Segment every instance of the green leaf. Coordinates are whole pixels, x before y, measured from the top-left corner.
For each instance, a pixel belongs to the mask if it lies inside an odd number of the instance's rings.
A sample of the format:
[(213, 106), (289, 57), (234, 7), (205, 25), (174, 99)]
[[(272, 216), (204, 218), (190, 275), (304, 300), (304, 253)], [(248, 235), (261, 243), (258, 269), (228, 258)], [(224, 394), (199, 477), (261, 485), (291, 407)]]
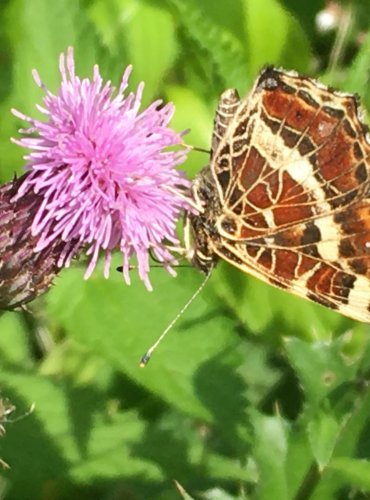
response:
[(367, 431), (368, 425), (368, 418), (370, 411), (370, 392), (368, 389), (357, 391), (352, 391), (354, 394), (347, 390), (349, 393), (349, 400), (351, 404), (350, 411), (347, 415), (344, 415), (345, 420), (339, 437), (336, 444), (332, 460), (324, 471), (316, 488), (312, 497), (313, 500), (320, 500), (323, 498), (335, 498), (338, 490), (348, 485), (347, 478), (341, 473), (336, 472), (336, 470), (331, 468), (331, 464), (335, 462), (337, 458), (347, 457), (349, 458), (355, 454), (359, 448), (363, 448), (363, 452), (369, 457), (369, 448), (365, 445), (363, 437)]
[(242, 496), (235, 496), (231, 495), (224, 490), (219, 488), (214, 488), (212, 489), (207, 491), (203, 493), (202, 498), (202, 500), (239, 500), (237, 499), (243, 500), (247, 498), (248, 497)]
[(60, 76), (58, 65), (59, 55), (69, 47), (78, 45), (79, 49), (75, 52), (78, 68), (87, 68), (90, 76), (95, 57), (93, 38), (91, 29), (86, 29), (87, 22), (81, 12), (78, 1), (72, 0), (61, 0), (57, 2), (50, 2), (46, 0), (15, 0), (9, 3), (6, 19), (7, 23), (6, 27), (12, 40), (13, 71), (11, 93), (0, 109), (8, 119), (2, 125), (0, 132), (0, 147), (1, 169), (5, 178), (11, 178), (16, 170), (23, 162), (21, 158), (26, 152), (15, 145), (10, 145), (10, 136), (18, 136), (17, 129), (25, 124), (10, 114), (10, 108), (16, 108), (29, 116), (40, 117), (40, 113), (36, 110), (36, 104), (40, 104), (44, 93), (34, 82), (31, 73), (33, 69), (37, 69), (45, 85), (54, 93), (59, 86)]
[(217, 295), (227, 305), (246, 327), (250, 331), (256, 334), (269, 334), (277, 340), (279, 335), (292, 336), (301, 336), (308, 339), (326, 339), (331, 338), (334, 332), (343, 333), (352, 323), (348, 320), (344, 319), (341, 315), (276, 288), (244, 273), (228, 264), (220, 264), (212, 282)]
[(84, 384), (93, 383), (100, 389), (106, 388), (111, 381), (113, 369), (102, 358), (93, 354), (84, 346), (75, 342), (70, 339), (66, 340), (55, 345), (48, 353), (39, 368), (39, 373), (51, 377), (59, 377), (57, 376), (67, 377), (77, 384)]
[(203, 16), (213, 23), (230, 32), (242, 42), (244, 41), (244, 17), (242, 0), (237, 0), (230, 2), (216, 2), (213, 0), (202, 0), (202, 2), (194, 3), (194, 8), (202, 8)]
[(168, 0), (169, 4), (175, 7), (178, 14), (179, 21), (184, 27), (190, 37), (200, 48), (204, 54), (206, 59), (212, 63), (215, 67), (217, 76), (223, 83), (222, 89), (226, 87), (237, 88), (243, 95), (248, 87), (248, 76), (246, 59), (244, 47), (238, 38), (224, 26), (222, 26), (210, 21), (202, 8), (201, 3), (191, 0), (184, 1), (180, 0)]
[(246, 465), (237, 459), (231, 459), (227, 457), (213, 453), (209, 455), (207, 462), (207, 469), (209, 476), (215, 480), (215, 482), (222, 480), (226, 477), (230, 480), (231, 479), (238, 481), (258, 484), (258, 476), (255, 464), (250, 462)]
[(363, 459), (358, 459), (347, 457), (339, 457), (332, 460), (330, 464), (330, 469), (340, 474), (344, 483), (367, 492), (370, 492), (370, 461)]
[(341, 82), (341, 86), (346, 92), (350, 92), (358, 94), (362, 97), (365, 103), (369, 106), (370, 102), (369, 82), (370, 74), (369, 70), (370, 66), (370, 33), (368, 33), (365, 40), (348, 70), (345, 74), (345, 78), (343, 82)]
[[(296, 19), (276, 0), (259, 0), (258, 2), (251, 0), (244, 0), (245, 10), (245, 22), (247, 38), (249, 65), (249, 75), (254, 76), (259, 72), (261, 68), (267, 64), (282, 65), (288, 69), (293, 68), (299, 71), (307, 70), (310, 54), (310, 48), (305, 34)], [(273, 43), (271, 40), (271, 30), (273, 26)]]
[(312, 343), (308, 343), (295, 338), (289, 338), (285, 339), (285, 345), (287, 354), (291, 364), (294, 368), (302, 385), (306, 398), (314, 408), (332, 391), (346, 381), (351, 380), (355, 376), (358, 364), (353, 359), (347, 358), (343, 353), (343, 349), (349, 337), (343, 336), (331, 342), (326, 342), (320, 341)]
[(62, 0), (58, 2), (51, 3), (46, 0), (18, 0), (13, 3), (12, 17), (11, 21), (13, 25), (17, 27), (17, 35), (14, 41), (15, 51), (14, 96), (17, 100), (17, 105), (26, 113), (35, 113), (35, 104), (39, 102), (44, 93), (39, 89), (33, 81), (31, 74), (32, 69), (36, 68), (44, 81), (50, 89), (54, 91), (58, 88), (60, 79), (58, 68), (58, 60), (60, 52), (65, 52), (68, 46), (73, 46), (77, 39), (76, 25), (79, 18), (78, 2), (71, 0)]
[(314, 459), (308, 439), (306, 430), (299, 421), (291, 425), (289, 435), (287, 459), (286, 457), (285, 468), (289, 492), (289, 498), (296, 498), (297, 493), (304, 482), (307, 474), (310, 470)]
[(166, 10), (161, 7), (143, 1), (141, 2), (132, 2), (132, 10), (127, 22), (123, 24), (122, 29), (126, 40), (128, 51), (128, 59), (133, 64), (134, 70), (132, 77), (132, 86), (142, 81), (145, 81), (145, 91), (143, 97), (143, 106), (152, 101), (163, 82), (176, 56), (177, 50), (174, 28), (174, 21), (171, 15)]
[[(186, 87), (172, 85), (165, 88), (166, 98), (176, 104), (176, 110), (174, 116), (171, 122), (171, 126), (179, 132), (190, 128), (190, 132), (184, 136), (184, 141), (188, 144), (192, 146), (209, 150), (211, 142), (213, 123), (213, 112), (200, 97), (192, 90)], [(183, 166), (187, 170), (189, 177), (194, 177), (208, 161), (208, 155), (197, 151), (192, 151)]]
[(287, 457), (288, 443), (288, 435), (287, 425), (281, 417), (269, 417), (256, 414), (254, 417), (254, 428), (255, 434), (254, 447), (254, 457), (256, 461), (259, 479), (258, 484), (258, 498), (262, 500), (274, 498), (274, 500), (288, 500), (288, 488), (287, 479), (285, 473), (285, 462)]
[(309, 440), (313, 454), (318, 464), (320, 472), (328, 465), (328, 464), (332, 456), (341, 428), (334, 416), (327, 412), (319, 411), (310, 421), (307, 428)]
[[(111, 414), (104, 398), (93, 386), (74, 386), (59, 379), (57, 383), (53, 379), (24, 372), (7, 372), (0, 370), (0, 384), (4, 393), (17, 405), (17, 413), (21, 418), (8, 428), (7, 436), (1, 440), (2, 455), (11, 467), (12, 486), (10, 491), (12, 498), (23, 498), (26, 490), (28, 499), (39, 499), (48, 484), (65, 490), (73, 482), (82, 484), (99, 480), (111, 481), (124, 476), (128, 478), (143, 474), (149, 480), (161, 478), (161, 473), (156, 466), (142, 458), (130, 456), (130, 448), (142, 439), (143, 425), (138, 415), (133, 412)], [(35, 404), (35, 409), (31, 414), (25, 415), (31, 404)]]
[(0, 358), (3, 364), (22, 367), (23, 369), (34, 365), (27, 340), (27, 334), (22, 321), (22, 313), (4, 312), (0, 317)]
[(126, 49), (123, 36), (123, 20), (130, 18), (132, 10), (135, 8), (136, 0), (95, 0), (89, 4), (87, 11), (88, 16), (95, 28), (103, 44), (114, 57), (119, 57), (123, 60), (123, 55), (125, 55)]
[[(225, 370), (219, 358), (225, 350), (234, 349), (238, 340), (233, 336), (232, 321), (217, 314), (220, 305), (207, 303), (207, 292), (200, 296), (166, 338), (156, 352), (151, 362), (144, 370), (139, 368), (139, 360), (194, 292), (202, 278), (192, 270), (184, 270), (175, 280), (161, 269), (152, 274), (155, 291), (151, 294), (146, 291), (143, 284), (134, 276), (132, 286), (127, 288), (118, 272), (107, 281), (97, 275), (81, 286), (81, 271), (75, 269), (63, 275), (47, 297), (49, 314), (60, 321), (69, 336), (85, 346), (97, 355), (105, 357), (115, 368), (124, 372), (138, 383), (146, 387), (185, 412), (209, 420), (213, 418), (210, 408), (220, 405), (220, 387), (228, 403), (222, 402), (222, 408), (237, 406), (240, 396), (234, 389), (235, 377), (231, 374), (225, 379)], [(73, 302), (68, 301), (73, 294)]]
[(247, 278), (245, 274), (225, 263), (220, 263), (212, 282), (213, 287), (216, 293), (248, 329), (255, 333), (261, 330), (269, 323), (273, 316), (273, 312), (270, 307), (266, 307), (266, 287), (255, 279), (253, 282)]
[(324, 4), (323, 0), (310, 0), (310, 2), (298, 2), (295, 0), (281, 0), (281, 4), (282, 4), (284, 8), (293, 14), (295, 18), (299, 19), (300, 24), (305, 28), (305, 32), (309, 34), (310, 38), (313, 39), (316, 37), (319, 38), (317, 29), (315, 25), (315, 20), (318, 13), (324, 8)]
[(97, 0), (89, 6), (88, 11), (90, 18), (101, 38), (103, 43), (114, 57), (117, 65), (119, 60), (123, 70), (128, 64), (133, 64), (133, 72), (130, 79), (130, 86), (135, 89), (139, 83), (144, 81), (145, 89), (142, 100), (144, 106), (153, 100), (161, 89), (168, 72), (172, 65), (177, 54), (177, 45), (175, 33), (175, 26), (173, 16), (164, 8), (157, 3), (138, 0)]

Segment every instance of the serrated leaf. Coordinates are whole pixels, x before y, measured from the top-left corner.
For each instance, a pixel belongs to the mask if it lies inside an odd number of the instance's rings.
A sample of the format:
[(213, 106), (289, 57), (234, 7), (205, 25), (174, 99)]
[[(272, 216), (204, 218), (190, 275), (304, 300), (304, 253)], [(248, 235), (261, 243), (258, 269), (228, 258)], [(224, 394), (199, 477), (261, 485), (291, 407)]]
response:
[[(323, 498), (335, 498), (339, 488), (348, 487), (347, 479), (342, 473), (338, 473), (333, 469), (331, 469), (331, 463), (335, 463), (338, 458), (346, 457), (349, 458), (357, 453), (363, 446), (363, 437), (367, 431), (368, 425), (368, 418), (370, 411), (370, 391), (367, 389), (359, 392), (349, 393), (350, 402), (351, 402), (350, 412), (345, 417), (345, 421), (343, 426), (334, 451), (332, 460), (324, 471), (312, 497), (313, 500), (320, 500)], [(367, 445), (362, 449), (362, 453), (370, 454)]]
[(312, 343), (308, 343), (295, 338), (289, 338), (285, 339), (285, 345), (288, 357), (297, 374), (302, 385), (306, 398), (314, 408), (324, 397), (344, 382), (352, 379), (356, 373), (357, 363), (346, 358), (343, 354), (343, 347), (347, 341), (347, 337), (343, 336), (331, 342), (326, 342), (320, 341)]
[[(130, 457), (130, 450), (133, 444), (142, 438), (143, 424), (135, 412), (118, 413), (110, 416), (104, 406), (104, 399), (92, 386), (76, 387), (60, 380), (56, 384), (53, 379), (25, 372), (21, 373), (0, 371), (0, 384), (3, 390), (17, 407), (17, 413), (20, 419), (13, 424), (1, 442), (3, 456), (10, 463), (12, 484), (10, 492), (13, 498), (23, 498), (26, 490), (28, 500), (40, 498), (48, 483), (67, 491), (71, 482), (80, 483), (93, 482), (98, 479), (113, 480), (123, 476), (132, 477), (142, 474), (151, 479), (160, 478), (161, 474), (157, 467), (141, 458)], [(25, 414), (33, 403), (36, 407), (30, 415)]]
[(200, 3), (193, 0), (188, 0), (185, 2), (181, 0), (168, 0), (168, 3), (173, 6), (177, 10), (179, 22), (184, 26), (189, 35), (200, 47), (206, 53), (208, 58), (215, 65), (218, 77), (224, 82), (224, 87), (237, 88), (243, 95), (248, 87), (248, 77), (246, 56), (244, 48), (241, 42), (233, 33), (217, 24), (210, 22), (204, 13)]

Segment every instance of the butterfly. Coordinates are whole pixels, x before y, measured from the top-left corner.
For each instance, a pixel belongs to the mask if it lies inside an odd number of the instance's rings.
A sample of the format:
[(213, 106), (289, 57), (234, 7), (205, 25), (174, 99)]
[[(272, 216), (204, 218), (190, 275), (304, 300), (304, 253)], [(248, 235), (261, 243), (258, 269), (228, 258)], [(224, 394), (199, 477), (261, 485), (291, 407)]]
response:
[(240, 100), (236, 90), (226, 90), (222, 95), (216, 112), (209, 165), (200, 172), (193, 182), (192, 195), (202, 210), (197, 214), (189, 213), (186, 220), (187, 236), (185, 241), (192, 263), (208, 275), (220, 258), (245, 272), (273, 285), (337, 311), (344, 315), (363, 322), (370, 322), (370, 139), (366, 127), (362, 122), (358, 102), (355, 96), (333, 90), (311, 79), (268, 66), (260, 74), (247, 98)]

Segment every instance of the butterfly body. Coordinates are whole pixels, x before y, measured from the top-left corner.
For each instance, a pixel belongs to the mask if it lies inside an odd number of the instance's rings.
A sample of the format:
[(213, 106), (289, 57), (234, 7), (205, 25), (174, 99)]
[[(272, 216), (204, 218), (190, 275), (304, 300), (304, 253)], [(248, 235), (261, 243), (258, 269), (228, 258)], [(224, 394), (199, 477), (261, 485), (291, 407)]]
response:
[(213, 178), (209, 167), (205, 167), (195, 179), (193, 185), (194, 197), (199, 207), (203, 207), (203, 211), (198, 214), (188, 214), (188, 226), (190, 230), (190, 238), (196, 245), (192, 247), (190, 259), (193, 265), (205, 273), (208, 274), (217, 263), (218, 258), (215, 252), (214, 247), (220, 244), (220, 238), (216, 226), (217, 219), (222, 213), (222, 209)]
[(210, 163), (196, 178), (193, 185), (194, 198), (201, 209), (199, 213), (187, 215), (190, 233), (191, 261), (202, 271), (209, 273), (219, 259), (223, 259), (245, 272), (276, 286), (362, 321), (370, 322), (370, 145), (366, 127), (362, 123), (356, 98), (352, 95), (336, 92), (308, 78), (267, 67), (260, 75), (248, 97), (242, 101), (235, 90), (228, 90), (221, 97), (215, 120)]

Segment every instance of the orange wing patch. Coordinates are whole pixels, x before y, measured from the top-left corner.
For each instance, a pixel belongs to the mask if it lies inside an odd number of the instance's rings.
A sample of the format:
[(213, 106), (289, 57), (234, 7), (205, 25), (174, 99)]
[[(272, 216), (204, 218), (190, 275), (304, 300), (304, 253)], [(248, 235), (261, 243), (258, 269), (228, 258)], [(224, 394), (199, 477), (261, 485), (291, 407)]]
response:
[(216, 115), (210, 165), (199, 174), (193, 185), (194, 196), (203, 204), (203, 212), (198, 215), (188, 214), (194, 245), (193, 263), (208, 273), (220, 257), (249, 274), (361, 321), (370, 322), (370, 144), (366, 126), (360, 120), (357, 100), (354, 96), (331, 90), (311, 79), (269, 67), (262, 72), (249, 96), (240, 102), (235, 90), (226, 91), (221, 98)]

